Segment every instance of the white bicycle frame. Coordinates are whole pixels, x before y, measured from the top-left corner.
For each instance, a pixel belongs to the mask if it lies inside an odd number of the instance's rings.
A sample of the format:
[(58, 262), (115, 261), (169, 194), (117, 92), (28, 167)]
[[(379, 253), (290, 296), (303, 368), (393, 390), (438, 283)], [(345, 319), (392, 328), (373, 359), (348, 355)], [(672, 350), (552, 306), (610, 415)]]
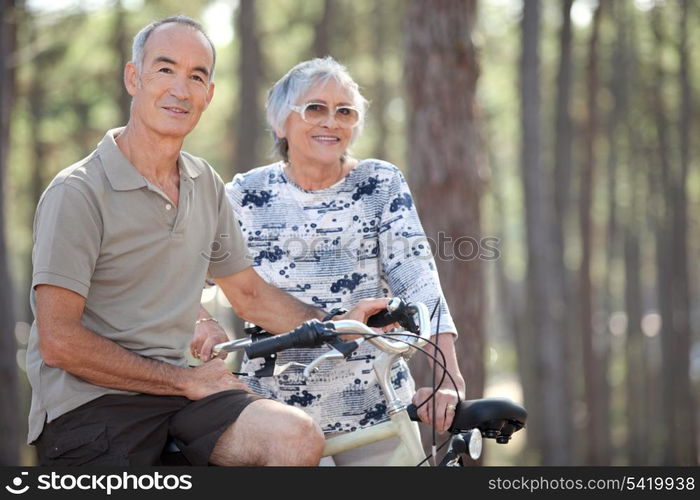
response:
[[(400, 443), (385, 465), (390, 466), (414, 466), (420, 463), (428, 465), (421, 442), (418, 424), (410, 420), (406, 407), (398, 397), (391, 383), (391, 367), (401, 356), (408, 360), (415, 351), (415, 347), (421, 347), (425, 345), (430, 336), (430, 321), (427, 309), (424, 304), (417, 304), (421, 330), (421, 337), (412, 337), (402, 341), (390, 340), (385, 337), (370, 336), (367, 340), (381, 350), (382, 354), (377, 357), (373, 366), (379, 384), (387, 400), (387, 409), (390, 420), (368, 427), (342, 434), (327, 437), (323, 453), (324, 457), (331, 456), (356, 448), (395, 437), (399, 438)], [(373, 330), (360, 322), (349, 320), (335, 321), (336, 332), (345, 333), (359, 333), (376, 334)], [(311, 367), (315, 366), (313, 361)]]
[[(355, 341), (359, 344), (367, 340), (383, 352), (375, 359), (373, 366), (378, 383), (386, 398), (389, 420), (372, 426), (345, 433), (327, 437), (323, 453), (324, 457), (331, 456), (356, 448), (395, 437), (399, 438), (400, 443), (385, 465), (392, 466), (415, 466), (421, 463), (428, 465), (422, 445), (417, 423), (410, 420), (406, 407), (398, 397), (391, 382), (391, 367), (401, 357), (408, 359), (415, 353), (416, 349), (426, 345), (430, 337), (430, 318), (426, 305), (416, 302), (420, 331), (420, 336), (407, 336), (402, 340), (394, 340), (388, 336), (378, 336), (375, 331), (363, 323), (353, 320), (344, 320), (334, 321), (335, 330), (340, 334), (358, 335), (367, 334), (367, 338), (360, 338)], [(335, 349), (331, 349), (315, 359), (304, 368), (304, 377), (309, 378), (317, 370), (317, 366), (324, 361), (345, 359), (343, 355)], [(230, 352), (241, 348), (250, 343), (250, 339), (242, 339), (215, 346), (215, 350), (227, 344), (223, 350)], [(278, 375), (291, 366), (299, 363), (288, 363), (275, 368), (274, 374)]]

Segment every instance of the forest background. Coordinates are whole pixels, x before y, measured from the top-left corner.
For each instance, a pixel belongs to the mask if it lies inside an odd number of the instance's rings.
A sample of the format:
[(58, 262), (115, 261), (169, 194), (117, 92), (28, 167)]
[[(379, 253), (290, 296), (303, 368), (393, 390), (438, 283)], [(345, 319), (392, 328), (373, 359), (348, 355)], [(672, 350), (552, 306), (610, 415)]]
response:
[[(227, 182), (236, 173), (270, 162), (271, 140), (263, 121), (266, 90), (293, 65), (310, 57), (332, 55), (346, 65), (371, 103), (366, 128), (352, 152), (356, 157), (379, 157), (398, 165), (406, 175), (437, 260), (443, 286), (460, 333), (458, 353), (470, 397), (505, 396), (523, 402), (530, 412), (528, 427), (506, 447), (489, 443), (483, 463), (530, 465), (697, 465), (699, 461), (700, 315), (700, 168), (699, 155), (700, 65), (692, 55), (700, 42), (700, 5), (686, 0), (277, 0), (55, 0), (1, 0), (0, 58), (0, 432), (5, 438), (0, 464), (34, 464), (34, 450), (24, 444), (30, 392), (23, 368), (31, 315), (28, 300), (31, 272), (32, 221), (38, 197), (57, 172), (90, 153), (108, 129), (126, 123), (130, 101), (121, 81), (133, 34), (155, 18), (181, 13), (202, 21), (218, 50), (215, 100), (185, 144), (187, 150), (208, 160)], [(214, 299), (217, 312), (234, 329), (230, 308)]]

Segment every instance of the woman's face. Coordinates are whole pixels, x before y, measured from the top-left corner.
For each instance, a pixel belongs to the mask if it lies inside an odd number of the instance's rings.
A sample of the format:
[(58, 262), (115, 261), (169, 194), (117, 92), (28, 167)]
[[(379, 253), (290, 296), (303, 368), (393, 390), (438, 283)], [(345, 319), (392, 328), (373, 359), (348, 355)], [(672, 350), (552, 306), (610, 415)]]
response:
[(296, 111), (291, 112), (285, 124), (285, 130), (277, 135), (282, 138), (286, 138), (288, 142), (290, 164), (302, 167), (306, 165), (329, 165), (337, 164), (339, 160), (346, 152), (352, 137), (353, 129), (339, 123), (334, 116), (334, 110), (339, 106), (353, 106), (352, 93), (332, 78), (331, 80), (313, 86), (295, 105), (302, 108), (309, 102), (324, 104), (331, 111), (326, 117), (316, 124), (308, 123), (302, 119), (301, 113)]

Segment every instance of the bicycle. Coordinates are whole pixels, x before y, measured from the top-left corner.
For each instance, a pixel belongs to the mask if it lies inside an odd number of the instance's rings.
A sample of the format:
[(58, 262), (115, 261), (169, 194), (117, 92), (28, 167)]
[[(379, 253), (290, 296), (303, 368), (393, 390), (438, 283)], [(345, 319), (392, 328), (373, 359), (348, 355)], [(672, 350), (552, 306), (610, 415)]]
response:
[[(405, 331), (379, 334), (369, 326), (355, 320), (342, 320), (322, 322), (315, 320), (306, 322), (291, 332), (272, 336), (267, 334), (220, 343), (213, 348), (213, 355), (244, 350), (249, 358), (266, 358), (262, 369), (244, 375), (262, 376), (279, 375), (292, 367), (303, 368), (303, 377), (310, 378), (321, 363), (348, 358), (362, 342), (369, 341), (381, 351), (373, 366), (380, 387), (387, 398), (388, 421), (343, 434), (327, 437), (323, 453), (324, 457), (393, 437), (398, 437), (400, 443), (386, 465), (428, 465), (428, 459), (448, 442), (443, 443), (439, 449), (434, 442), (432, 453), (426, 457), (421, 443), (418, 425), (417, 407), (412, 404), (407, 406), (398, 398), (391, 382), (391, 368), (401, 355), (407, 359), (419, 350), (430, 356), (423, 348), (427, 344), (435, 345), (437, 355), (439, 349), (430, 339), (430, 318), (426, 307), (423, 303), (406, 304), (399, 299), (392, 299), (386, 311), (370, 318), (368, 324), (377, 328), (399, 323)], [(513, 433), (524, 427), (527, 417), (525, 408), (505, 398), (484, 398), (472, 400), (461, 400), (456, 406), (452, 425), (448, 431), (451, 435), (447, 453), (438, 465), (443, 466), (462, 466), (466, 455), (475, 460), (481, 456), (483, 437), (493, 439), (502, 444), (508, 443)], [(275, 362), (276, 352), (295, 347), (314, 347), (327, 344), (333, 348), (322, 354), (307, 365), (292, 362), (277, 366)], [(340, 337), (350, 335), (361, 337), (346, 341)], [(433, 355), (433, 361), (444, 367), (437, 358)], [(447, 377), (452, 377), (445, 371)]]

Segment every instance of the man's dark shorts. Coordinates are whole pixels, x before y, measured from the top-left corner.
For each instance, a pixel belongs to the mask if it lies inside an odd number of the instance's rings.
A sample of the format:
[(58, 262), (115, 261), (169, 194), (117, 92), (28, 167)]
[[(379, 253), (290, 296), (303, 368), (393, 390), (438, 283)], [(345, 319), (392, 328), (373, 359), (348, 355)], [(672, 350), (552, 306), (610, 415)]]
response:
[(161, 465), (165, 446), (171, 439), (182, 452), (176, 456), (183, 457), (192, 465), (206, 465), (218, 439), (248, 405), (263, 397), (240, 390), (231, 390), (214, 394), (198, 401), (192, 401), (184, 397), (140, 394), (136, 395), (109, 395), (103, 396), (65, 414), (45, 425), (42, 434), (35, 443), (41, 465)]

